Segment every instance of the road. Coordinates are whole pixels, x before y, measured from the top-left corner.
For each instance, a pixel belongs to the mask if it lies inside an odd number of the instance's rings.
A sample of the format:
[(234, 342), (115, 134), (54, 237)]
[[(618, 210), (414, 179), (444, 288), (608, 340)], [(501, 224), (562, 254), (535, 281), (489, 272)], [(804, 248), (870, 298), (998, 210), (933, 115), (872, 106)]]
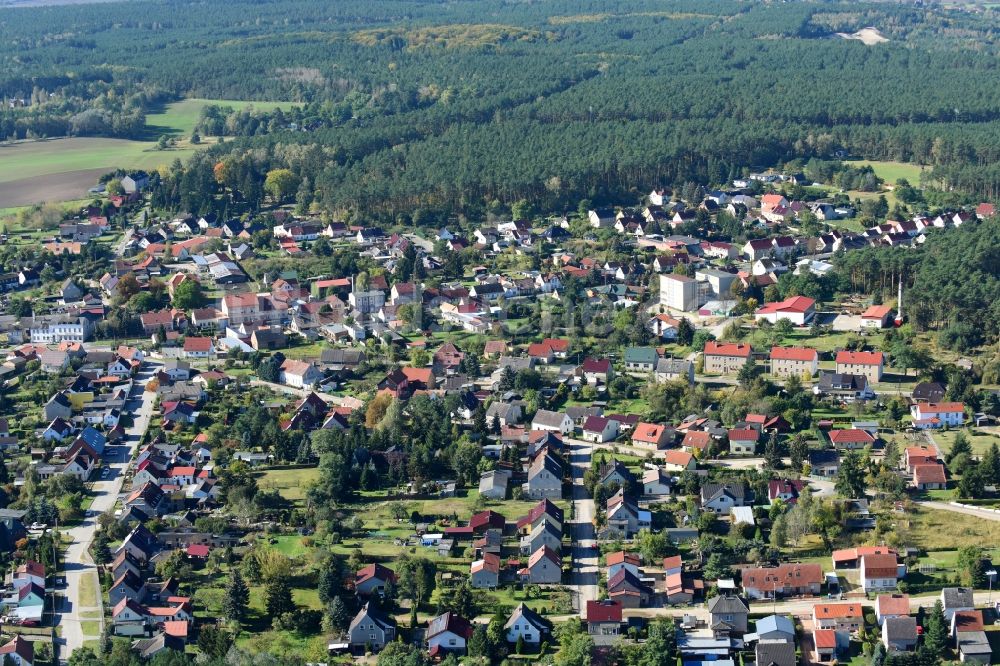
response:
[(572, 501), (574, 509), (574, 518), (569, 523), (571, 539), (571, 550), (573, 570), (570, 587), (572, 591), (573, 599), (581, 617), (585, 617), (587, 601), (596, 600), (598, 596), (599, 561), (594, 523), (595, 513), (595, 503), (583, 484), (583, 477), (591, 463), (592, 449), (590, 444), (577, 440), (570, 440), (567, 444), (572, 471)]
[[(84, 635), (83, 621), (99, 621), (103, 627), (103, 609), (97, 570), (89, 554), (89, 547), (97, 528), (97, 517), (114, 506), (121, 491), (125, 473), (141, 438), (146, 431), (153, 414), (155, 395), (144, 391), (145, 384), (155, 373), (159, 364), (147, 362), (137, 376), (125, 411), (132, 415), (133, 423), (126, 431), (125, 444), (106, 447), (104, 462), (111, 470), (109, 476), (93, 483), (94, 500), (84, 521), (63, 533), (73, 539), (66, 549), (64, 558), (65, 594), (54, 616), (54, 624), (61, 625), (61, 639), (57, 641), (61, 663), (65, 663), (72, 652), (83, 646), (85, 641), (97, 639), (98, 635)], [(88, 599), (82, 598), (84, 581), (89, 579)]]
[(931, 501), (917, 501), (916, 504), (931, 509), (947, 511), (963, 514), (986, 520), (1000, 522), (1000, 513), (997, 513), (990, 509), (963, 505), (964, 506), (957, 506), (949, 502)]

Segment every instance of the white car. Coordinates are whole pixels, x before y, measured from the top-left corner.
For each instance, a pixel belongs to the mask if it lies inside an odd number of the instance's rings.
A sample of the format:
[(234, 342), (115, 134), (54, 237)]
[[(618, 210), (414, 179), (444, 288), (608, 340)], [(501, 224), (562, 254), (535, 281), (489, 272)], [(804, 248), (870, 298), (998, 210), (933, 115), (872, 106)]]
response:
[(40, 523), (36, 522), (35, 522), (31, 524), (29, 529), (34, 530), (43, 530), (47, 528), (47, 524)]

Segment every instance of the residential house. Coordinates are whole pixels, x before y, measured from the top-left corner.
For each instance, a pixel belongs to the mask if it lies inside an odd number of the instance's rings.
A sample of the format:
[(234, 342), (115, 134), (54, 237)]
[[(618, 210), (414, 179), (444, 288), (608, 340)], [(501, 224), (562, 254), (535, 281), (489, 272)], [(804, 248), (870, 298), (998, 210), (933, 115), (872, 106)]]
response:
[(619, 421), (601, 416), (588, 416), (583, 427), (581, 436), (583, 440), (598, 443), (608, 442), (613, 440), (619, 435)]
[(367, 597), (376, 594), (383, 595), (388, 584), (396, 582), (396, 575), (393, 570), (378, 563), (372, 563), (358, 570), (355, 575), (354, 584), (354, 589), (357, 594), (362, 597)]
[(912, 469), (913, 478), (911, 484), (916, 490), (933, 490), (946, 489), (947, 485), (946, 470), (943, 464), (937, 463), (931, 463), (929, 464), (921, 464), (915, 465)]
[(818, 354), (815, 349), (800, 347), (772, 347), (770, 355), (772, 375), (786, 377), (794, 375), (800, 378), (810, 378), (818, 371)]
[(482, 589), (496, 589), (499, 585), (501, 564), (499, 555), (492, 553), (484, 553), (481, 559), (474, 561), (470, 566), (470, 583), (473, 588)]
[(607, 586), (608, 598), (620, 602), (623, 608), (638, 608), (648, 606), (653, 596), (653, 590), (641, 581), (639, 577), (627, 570), (622, 569), (608, 579)]
[(694, 385), (694, 364), (690, 361), (684, 359), (666, 358), (659, 358), (654, 372), (654, 376), (657, 382), (664, 383), (681, 379), (685, 381), (690, 385)]
[(728, 594), (721, 594), (709, 600), (708, 607), (710, 618), (710, 627), (714, 637), (741, 636), (747, 632), (748, 628), (749, 605), (744, 599), (736, 595)]
[(538, 646), (545, 638), (551, 634), (552, 624), (536, 612), (529, 608), (522, 602), (513, 611), (505, 624), (506, 637), (507, 643), (516, 644), (519, 638), (527, 645)]
[(875, 608), (876, 620), (880, 627), (886, 619), (896, 617), (903, 617), (909, 615), (910, 611), (910, 605), (909, 596), (905, 594), (879, 594), (876, 599)]
[(798, 663), (795, 644), (791, 641), (759, 641), (755, 647), (755, 654), (756, 664), (760, 666), (796, 666)]
[(578, 369), (578, 373), (585, 379), (586, 383), (596, 386), (602, 384), (607, 385), (613, 377), (613, 370), (611, 362), (607, 359), (596, 359), (587, 357)]
[(574, 428), (574, 424), (571, 418), (563, 412), (557, 412), (548, 410), (540, 409), (536, 413), (532, 421), (532, 430), (550, 431), (559, 432), (563, 434), (573, 433)]
[(358, 652), (371, 650), (376, 653), (396, 638), (396, 624), (394, 619), (366, 603), (352, 620), (348, 628), (348, 641), (352, 650)]
[(35, 658), (34, 653), (33, 643), (25, 638), (24, 634), (15, 633), (10, 641), (0, 647), (0, 661), (7, 663), (8, 658), (13, 666), (33, 666)]
[(746, 486), (741, 482), (735, 483), (707, 483), (702, 485), (700, 491), (700, 500), (702, 509), (712, 511), (718, 514), (727, 515), (733, 506), (749, 506)]
[(186, 358), (205, 359), (214, 358), (216, 351), (211, 337), (185, 337), (182, 355)]
[(875, 398), (875, 393), (871, 387), (867, 376), (860, 374), (849, 374), (827, 371), (820, 371), (817, 384), (813, 387), (813, 391), (816, 395), (833, 397), (846, 402), (852, 402), (856, 400), (867, 400)]
[(559, 554), (547, 546), (543, 546), (532, 552), (527, 565), (527, 582), (538, 584), (557, 584), (561, 582), (562, 576), (562, 564)]
[(639, 556), (635, 553), (631, 553), (624, 551), (617, 551), (606, 554), (605, 561), (607, 568), (607, 578), (609, 579), (615, 576), (621, 571), (625, 570), (638, 577), (641, 573), (640, 568), (641, 563)]
[(911, 405), (910, 410), (914, 428), (923, 428), (960, 427), (965, 421), (965, 405), (961, 402), (918, 403)]
[(508, 470), (494, 470), (485, 472), (481, 475), (479, 487), (480, 496), (488, 499), (501, 500), (506, 499), (508, 484), (512, 473)]
[(541, 521), (532, 527), (530, 533), (522, 537), (520, 547), (522, 553), (527, 554), (535, 553), (539, 549), (543, 547), (547, 547), (556, 552), (561, 550), (562, 533), (560, 528), (548, 521)]
[(307, 388), (320, 381), (323, 377), (322, 372), (312, 363), (304, 361), (292, 359), (285, 359), (280, 366), (279, 377), (279, 382), (288, 386), (296, 388)]
[(975, 609), (975, 603), (972, 589), (967, 588), (957, 587), (949, 587), (941, 589), (941, 597), (945, 618), (950, 624), (954, 615), (957, 611), (971, 611)]
[(775, 642), (794, 642), (795, 636), (795, 627), (793, 621), (786, 615), (773, 614), (756, 620), (753, 633), (743, 635), (745, 641)]
[(624, 354), (624, 361), (626, 370), (634, 372), (653, 372), (659, 359), (659, 356), (654, 348), (650, 347), (627, 347)]
[(864, 624), (863, 605), (855, 603), (823, 603), (814, 605), (812, 616), (814, 629), (831, 629), (851, 633), (857, 633)]
[(715, 341), (706, 341), (704, 351), (704, 373), (709, 374), (736, 374), (750, 358), (752, 353), (751, 346), (745, 343), (719, 343)]
[(694, 470), (697, 466), (697, 461), (690, 452), (682, 450), (669, 450), (664, 452), (663, 469), (669, 472), (681, 472)]
[(837, 429), (828, 431), (828, 435), (832, 445), (839, 450), (862, 449), (875, 443), (875, 437), (866, 430), (851, 428), (853, 429)]
[(633, 446), (657, 450), (663, 449), (673, 444), (675, 435), (674, 429), (664, 425), (641, 422), (634, 427), (631, 440)]
[(668, 474), (662, 468), (646, 469), (642, 476), (643, 492), (643, 496), (654, 496), (659, 497), (671, 494), (671, 480)]
[(820, 564), (782, 564), (776, 567), (743, 569), (741, 573), (742, 586), (747, 597), (751, 599), (773, 599), (778, 597), (793, 596), (818, 595), (825, 576)]
[(855, 374), (864, 375), (870, 383), (875, 383), (881, 380), (884, 368), (884, 355), (880, 352), (851, 351), (843, 350), (836, 354), (836, 372), (842, 374)]
[(727, 436), (731, 455), (744, 455), (751, 456), (756, 453), (757, 443), (760, 437), (760, 433), (756, 430), (752, 428), (729, 429)]
[(588, 599), (586, 607), (586, 619), (588, 627), (588, 634), (596, 636), (617, 636), (621, 629), (623, 616), (621, 603), (611, 600), (597, 601)]
[(888, 617), (882, 623), (882, 643), (889, 654), (915, 651), (918, 636), (916, 619), (910, 616)]
[(526, 496), (533, 499), (540, 499), (544, 498), (557, 499), (562, 498), (562, 488), (563, 470), (561, 462), (554, 456), (547, 451), (537, 455), (529, 466), (527, 480), (523, 486), (523, 490)]
[(461, 655), (465, 654), (467, 643), (473, 632), (473, 627), (466, 619), (451, 612), (447, 612), (430, 620), (424, 638), (427, 647), (432, 657), (450, 653)]

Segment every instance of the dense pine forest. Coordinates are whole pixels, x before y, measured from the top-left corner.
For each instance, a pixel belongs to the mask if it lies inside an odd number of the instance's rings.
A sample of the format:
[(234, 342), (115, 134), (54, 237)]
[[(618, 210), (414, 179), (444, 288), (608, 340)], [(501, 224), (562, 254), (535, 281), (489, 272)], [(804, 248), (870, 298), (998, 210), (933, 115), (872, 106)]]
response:
[[(165, 101), (185, 97), (285, 101), (297, 106), (268, 115), (210, 109), (199, 126), (204, 134), (238, 135), (172, 176), (210, 185), (209, 169), (226, 158), (251, 176), (287, 166), (312, 188), (311, 196), (326, 207), (394, 220), (414, 215), (477, 215), (495, 202), (533, 201), (544, 207), (576, 207), (581, 200), (629, 200), (653, 185), (695, 182), (721, 183), (744, 170), (796, 158), (849, 156), (910, 161), (933, 166), (927, 177), (942, 189), (956, 188), (977, 197), (995, 197), (1000, 189), (1000, 81), (996, 14), (890, 3), (637, 0), (618, 2), (551, 0), (528, 3), (487, 0), (320, 3), (297, 0), (192, 3), (161, 1), (0, 10), (0, 92), (8, 102), (0, 115), (0, 139), (67, 135), (140, 136), (145, 113)], [(178, 186), (162, 203), (198, 208), (211, 198)], [(836, 36), (874, 25), (888, 41), (873, 45)]]

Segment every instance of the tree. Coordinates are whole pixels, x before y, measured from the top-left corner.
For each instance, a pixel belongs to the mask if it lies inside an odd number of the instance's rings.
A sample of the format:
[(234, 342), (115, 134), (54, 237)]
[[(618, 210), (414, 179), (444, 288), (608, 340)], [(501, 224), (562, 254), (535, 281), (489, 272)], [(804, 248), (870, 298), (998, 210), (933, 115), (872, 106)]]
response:
[(233, 569), (230, 574), (230, 578), (223, 601), (222, 608), (222, 616), (229, 620), (238, 623), (243, 621), (245, 617), (249, 602), (249, 589), (244, 581), (240, 572), (238, 569)]
[(343, 590), (340, 562), (335, 556), (329, 556), (320, 572), (317, 586), (319, 599), (324, 604), (329, 604), (340, 595)]
[(287, 576), (282, 575), (273, 578), (265, 584), (264, 591), (265, 608), (269, 617), (273, 618), (277, 618), (286, 613), (292, 613), (295, 609), (295, 605), (293, 601), (290, 583)]
[(648, 631), (648, 639), (642, 646), (637, 666), (673, 666), (677, 663), (676, 646), (676, 626), (672, 618), (654, 620), (650, 625)]
[(959, 549), (956, 566), (961, 573), (963, 584), (973, 588), (983, 588), (986, 584), (986, 580), (982, 550), (979, 546), (966, 546)]
[(215, 624), (205, 624), (200, 629), (197, 643), (199, 652), (212, 659), (220, 659), (224, 657), (231, 646), (231, 638), (230, 634)]
[(924, 647), (929, 654), (936, 656), (942, 655), (948, 646), (949, 634), (949, 628), (945, 620), (942, 602), (938, 600), (925, 619), (924, 624)]
[(769, 436), (764, 448), (764, 457), (766, 466), (771, 469), (777, 469), (781, 467), (782, 463), (782, 459), (778, 441), (778, 434), (775, 432)]
[(755, 379), (758, 373), (756, 362), (751, 355), (741, 367), (737, 374), (737, 379), (740, 385), (745, 388), (750, 386)]
[(174, 290), (173, 303), (175, 307), (184, 310), (189, 310), (202, 307), (204, 303), (204, 299), (202, 287), (198, 281), (193, 279), (184, 279)]
[(578, 633), (564, 638), (560, 636), (560, 650), (555, 654), (554, 662), (556, 666), (590, 666), (594, 644), (593, 640), (588, 634)]
[(859, 498), (864, 497), (865, 485), (865, 471), (861, 465), (860, 457), (856, 451), (851, 450), (842, 458), (835, 485), (835, 490), (844, 498)]
[(330, 626), (338, 630), (342, 630), (346, 628), (350, 620), (346, 605), (340, 596), (335, 596), (327, 607), (327, 618)]
[(790, 458), (793, 469), (797, 472), (801, 472), (804, 462), (808, 459), (809, 451), (809, 446), (807, 441), (802, 433), (796, 433), (792, 438), (790, 445)]
[(666, 533), (662, 531), (656, 532), (646, 529), (641, 529), (637, 535), (637, 541), (638, 549), (646, 562), (656, 562), (662, 559), (669, 551), (669, 545), (666, 537)]
[(264, 189), (277, 203), (281, 203), (287, 199), (295, 193), (298, 187), (299, 183), (298, 177), (289, 169), (273, 169), (267, 173), (264, 184)]
[(685, 316), (679, 320), (679, 323), (677, 329), (677, 343), (686, 346), (691, 346), (695, 335), (694, 329), (689, 320)]

